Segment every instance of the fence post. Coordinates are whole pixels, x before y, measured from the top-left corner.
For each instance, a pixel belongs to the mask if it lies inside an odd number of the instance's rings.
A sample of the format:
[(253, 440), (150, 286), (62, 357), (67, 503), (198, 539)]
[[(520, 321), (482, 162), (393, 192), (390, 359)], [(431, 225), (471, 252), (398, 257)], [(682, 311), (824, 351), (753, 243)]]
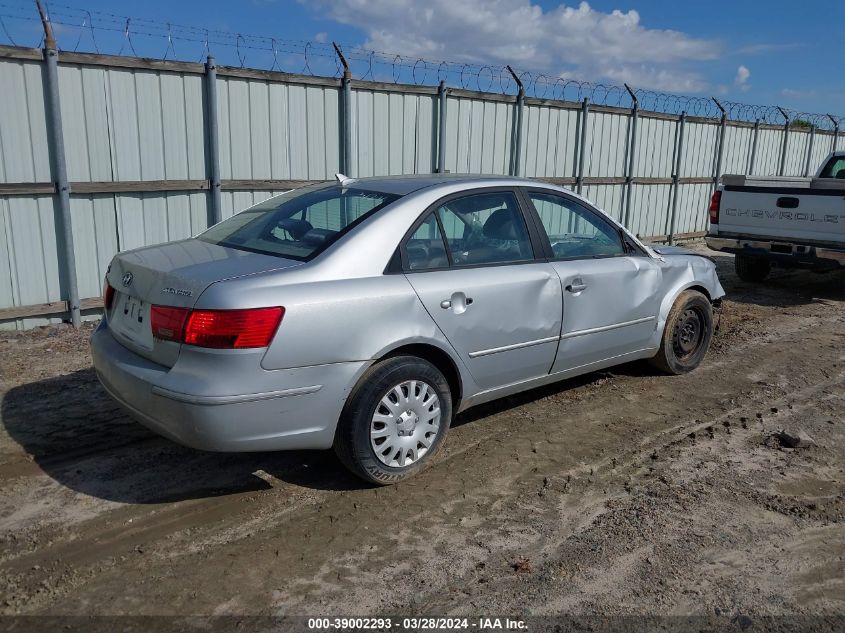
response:
[(344, 115), (343, 120), (344, 125), (343, 144), (344, 174), (352, 177), (352, 106), (351, 83), (351, 77), (346, 76), (346, 70), (342, 81), (343, 87), (343, 111)]
[(804, 177), (808, 177), (809, 175), (814, 142), (815, 130), (815, 125), (812, 125), (810, 132), (810, 136), (808, 144), (808, 148), (806, 157), (806, 161), (804, 171)]
[(753, 175), (755, 163), (760, 121), (758, 117), (755, 121), (753, 129), (752, 141), (752, 145), (749, 157), (747, 171), (747, 175)]
[(58, 197), (61, 232), (61, 246), (60, 261), (65, 271), (65, 280), (67, 284), (67, 304), (73, 328), (79, 328), (81, 324), (80, 304), (70, 203), (70, 186), (68, 181), (61, 112), (58, 77), (58, 51), (52, 28), (40, 1), (36, 2), (45, 33), (44, 52), (47, 79), (46, 86), (48, 128), (52, 149), (53, 172)]
[(339, 46), (333, 41), (334, 49), (344, 69), (341, 82), (342, 92), (342, 98), (340, 101), (342, 128), (341, 153), (342, 160), (341, 165), (341, 172), (348, 176), (352, 176), (351, 170), (352, 156), (352, 133), (351, 110), (351, 72), (349, 68), (348, 63)]
[(720, 110), (721, 111), (720, 130), (715, 160), (714, 187), (718, 186), (719, 179), (721, 175), (722, 166), (723, 162), (727, 115), (726, 111), (719, 101), (714, 96), (712, 99)]
[(789, 131), (790, 127), (790, 121), (788, 113), (782, 108), (778, 106), (778, 108), (785, 120), (780, 160), (778, 174), (780, 176), (784, 176), (788, 142)]
[(579, 143), (579, 150), (578, 167), (576, 183), (576, 190), (578, 194), (582, 194), (584, 175), (585, 149), (586, 142), (588, 115), (589, 117), (589, 99), (585, 97), (582, 102), (581, 113), (581, 123)]
[(838, 140), (839, 126), (839, 122), (832, 116), (828, 113), (828, 117), (834, 125), (834, 127), (831, 148), (831, 153), (836, 151), (837, 144)]
[(633, 177), (637, 139), (637, 130), (639, 103), (635, 93), (626, 82), (624, 86), (632, 98), (631, 127), (630, 138), (628, 148), (629, 155), (626, 167), (625, 182), (626, 186), (624, 216), (623, 217), (623, 225), (630, 230), (630, 219)]
[(447, 90), (445, 80), (440, 80), (438, 91), (439, 101), (438, 124), (437, 172), (440, 173), (445, 173), (445, 153), (446, 131)]
[(675, 162), (672, 178), (673, 195), (672, 208), (670, 220), (670, 227), (668, 239), (670, 245), (674, 245), (674, 237), (676, 230), (676, 225), (679, 187), (679, 175), (682, 158), (686, 113), (685, 111), (680, 114), (676, 151)]
[(217, 96), (217, 68), (214, 56), (208, 55), (206, 63), (206, 74), (205, 78), (207, 102), (207, 127), (206, 131), (209, 145), (208, 168), (212, 224), (216, 224), (222, 221), (221, 181), (220, 170), (218, 119)]
[(516, 121), (512, 144), (512, 150), (510, 166), (510, 175), (517, 176), (520, 174), (520, 170), (522, 139), (522, 127), (524, 103), (524, 86), (520, 79), (509, 64), (506, 67), (516, 82), (518, 89), (516, 100)]

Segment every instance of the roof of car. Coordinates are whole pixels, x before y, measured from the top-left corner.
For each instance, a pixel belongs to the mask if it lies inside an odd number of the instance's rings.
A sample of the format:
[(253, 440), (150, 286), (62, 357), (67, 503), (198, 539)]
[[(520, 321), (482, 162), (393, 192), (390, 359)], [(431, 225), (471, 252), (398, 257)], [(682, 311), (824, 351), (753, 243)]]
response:
[(461, 174), (453, 173), (434, 173), (426, 174), (368, 177), (354, 179), (354, 182), (349, 182), (349, 187), (402, 195), (406, 195), (418, 190), (439, 185), (451, 185), (463, 182), (477, 184), (486, 182), (497, 183), (504, 181), (515, 184), (524, 183), (529, 183), (528, 179), (499, 175)]

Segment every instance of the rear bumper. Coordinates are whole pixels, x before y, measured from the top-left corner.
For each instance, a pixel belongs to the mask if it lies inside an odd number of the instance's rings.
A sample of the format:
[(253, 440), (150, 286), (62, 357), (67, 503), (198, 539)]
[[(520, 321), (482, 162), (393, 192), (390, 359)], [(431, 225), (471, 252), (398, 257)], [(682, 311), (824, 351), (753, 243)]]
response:
[(182, 357), (173, 368), (166, 368), (141, 357), (116, 342), (104, 320), (91, 336), (92, 354), (97, 375), (106, 390), (136, 419), (150, 429), (183, 445), (204, 450), (228, 452), (327, 448), (332, 445), (337, 422), (349, 391), (366, 368), (366, 362), (344, 363), (270, 371), (262, 369), (257, 355), (231, 355), (231, 371), (223, 371), (227, 358), (218, 354), (204, 365), (214, 365), (216, 371), (199, 373), (188, 357), (181, 368)]
[(705, 240), (709, 248), (720, 251), (768, 258), (777, 261), (799, 265), (830, 267), (845, 266), (845, 248), (841, 249), (811, 245), (781, 240), (773, 240), (757, 238), (725, 237), (714, 235), (708, 235)]

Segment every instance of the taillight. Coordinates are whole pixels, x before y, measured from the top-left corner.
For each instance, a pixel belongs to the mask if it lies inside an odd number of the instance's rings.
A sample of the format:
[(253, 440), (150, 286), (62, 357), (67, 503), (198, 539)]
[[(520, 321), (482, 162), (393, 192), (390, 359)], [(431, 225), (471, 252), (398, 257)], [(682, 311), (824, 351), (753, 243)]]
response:
[(155, 338), (180, 342), (183, 341), (184, 326), (190, 312), (188, 308), (179, 308), (164, 306), (153, 305), (151, 308), (151, 314), (150, 318), (152, 333)]
[(280, 307), (236, 310), (195, 310), (190, 313), (185, 329), (183, 342), (190, 345), (214, 348), (252, 348), (265, 347), (269, 345), (284, 315), (284, 308)]
[(151, 310), (151, 328), (154, 337), (161, 340), (169, 340), (195, 346), (211, 348), (256, 348), (269, 346), (284, 314), (284, 307), (277, 307), (235, 310), (193, 310), (186, 308), (152, 305)]
[(718, 224), (719, 220), (720, 206), (722, 191), (721, 190), (717, 190), (712, 194), (709, 209), (710, 224)]
[(106, 311), (110, 310), (111, 306), (112, 306), (115, 292), (114, 288), (110, 285), (107, 279), (105, 279), (103, 289), (103, 300), (104, 306)]

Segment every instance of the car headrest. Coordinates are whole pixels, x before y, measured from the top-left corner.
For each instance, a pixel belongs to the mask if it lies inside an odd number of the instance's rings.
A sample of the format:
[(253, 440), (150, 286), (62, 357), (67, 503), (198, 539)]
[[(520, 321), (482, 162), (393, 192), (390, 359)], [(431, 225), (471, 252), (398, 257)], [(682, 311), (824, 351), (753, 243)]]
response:
[(845, 168), (843, 168), (838, 171), (835, 177), (835, 178), (840, 179), (845, 179)]
[(331, 240), (337, 232), (333, 230), (312, 228), (301, 237), (300, 241), (319, 246), (325, 244)]
[(514, 213), (508, 209), (505, 208), (494, 211), (483, 225), (483, 232), (484, 236), (492, 239), (507, 240), (521, 240), (523, 236), (517, 233), (517, 229), (514, 222)]
[(310, 222), (302, 219), (286, 218), (277, 223), (278, 228), (282, 229), (291, 235), (294, 239), (299, 240), (313, 228)]

